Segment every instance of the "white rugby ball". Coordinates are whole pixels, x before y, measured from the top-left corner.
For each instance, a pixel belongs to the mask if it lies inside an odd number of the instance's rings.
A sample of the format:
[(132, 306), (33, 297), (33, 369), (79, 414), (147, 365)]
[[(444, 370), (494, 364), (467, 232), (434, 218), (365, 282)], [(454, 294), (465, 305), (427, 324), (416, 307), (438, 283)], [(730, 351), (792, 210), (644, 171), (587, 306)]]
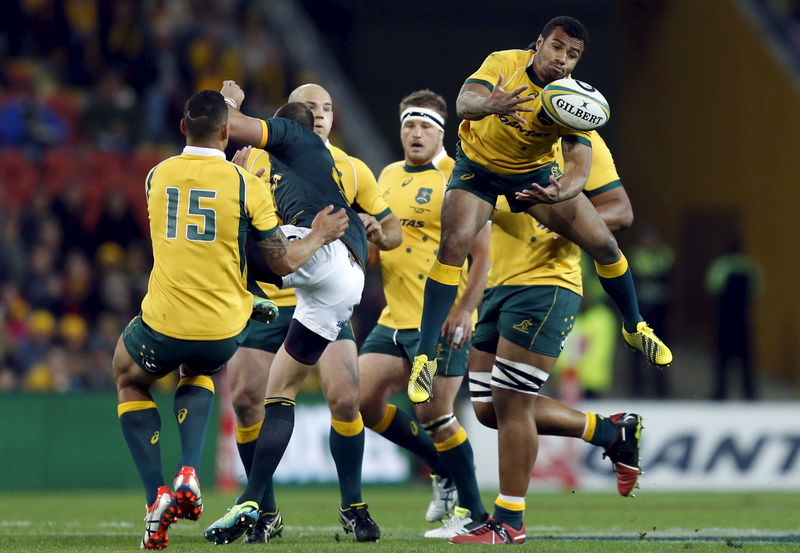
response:
[(548, 116), (560, 125), (576, 130), (587, 131), (597, 129), (606, 124), (610, 117), (610, 109), (607, 101), (599, 91), (588, 83), (573, 78), (564, 78), (549, 83), (542, 91), (542, 104)]

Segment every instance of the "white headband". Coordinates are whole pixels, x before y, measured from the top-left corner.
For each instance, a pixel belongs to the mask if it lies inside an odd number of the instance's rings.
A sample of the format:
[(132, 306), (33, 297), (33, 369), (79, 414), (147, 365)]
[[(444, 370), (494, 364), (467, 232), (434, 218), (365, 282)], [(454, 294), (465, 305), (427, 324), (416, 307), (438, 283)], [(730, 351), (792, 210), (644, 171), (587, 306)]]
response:
[(403, 111), (400, 117), (401, 124), (405, 122), (405, 120), (418, 120), (432, 122), (442, 131), (444, 132), (444, 119), (440, 114), (433, 110), (421, 107), (409, 107)]

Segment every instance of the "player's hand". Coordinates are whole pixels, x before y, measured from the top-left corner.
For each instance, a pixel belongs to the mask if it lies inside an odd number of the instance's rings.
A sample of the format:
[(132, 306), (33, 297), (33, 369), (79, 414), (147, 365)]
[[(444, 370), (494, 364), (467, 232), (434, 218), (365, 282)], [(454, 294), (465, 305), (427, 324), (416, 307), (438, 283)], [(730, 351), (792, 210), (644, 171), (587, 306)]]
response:
[[(246, 146), (238, 150), (237, 150), (231, 160), (231, 162), (247, 170), (247, 161), (252, 150), (252, 146)], [(260, 168), (254, 175), (260, 178), (265, 174), (265, 168)]]
[(235, 81), (231, 80), (225, 80), (220, 92), (225, 98), (231, 98), (240, 109), (245, 98), (245, 93)]
[(441, 336), (445, 338), (448, 344), (455, 349), (459, 349), (470, 341), (472, 333), (472, 325), (473, 323), (471, 313), (464, 312), (462, 309), (456, 308), (449, 314), (442, 327)]
[(321, 236), (324, 244), (327, 244), (341, 237), (349, 225), (349, 219), (343, 207), (334, 212), (334, 206), (328, 205), (317, 214), (312, 222), (311, 228)]
[(381, 243), (385, 238), (381, 224), (375, 217), (366, 213), (358, 213), (359, 217), (364, 224), (368, 240), (374, 243)]
[(520, 116), (518, 112), (532, 112), (535, 108), (528, 106), (519, 105), (524, 103), (533, 101), (536, 97), (529, 95), (520, 97), (519, 95), (529, 88), (524, 85), (519, 87), (511, 91), (505, 91), (504, 87), (505, 83), (505, 78), (501, 72), (496, 83), (489, 95), (485, 97), (484, 105), (490, 113), (501, 115), (509, 115), (524, 126), (529, 123)]
[(567, 200), (575, 196), (580, 190), (576, 192), (570, 191), (561, 180), (551, 176), (548, 187), (543, 187), (536, 183), (531, 183), (531, 188), (516, 192), (515, 196), (517, 200), (528, 201), (533, 204), (544, 203), (549, 204), (556, 203)]

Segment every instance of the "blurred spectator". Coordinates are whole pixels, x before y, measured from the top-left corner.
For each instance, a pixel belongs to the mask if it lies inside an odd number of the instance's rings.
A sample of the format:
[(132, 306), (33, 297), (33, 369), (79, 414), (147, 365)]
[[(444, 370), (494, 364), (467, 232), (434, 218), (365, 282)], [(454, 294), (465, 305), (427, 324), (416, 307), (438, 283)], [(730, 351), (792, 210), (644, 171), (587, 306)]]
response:
[(0, 282), (11, 281), (19, 282), (25, 273), (26, 263), (26, 257), (19, 230), (19, 218), (14, 214), (0, 214)]
[[(647, 322), (665, 342), (669, 342), (670, 333), (669, 326), (670, 285), (675, 256), (671, 247), (663, 241), (657, 230), (650, 226), (644, 226), (637, 241), (631, 249), (629, 259), (632, 270), (636, 277), (637, 292), (641, 314)], [(630, 389), (632, 397), (647, 397), (650, 388), (658, 398), (668, 398), (671, 394), (671, 390), (668, 371), (655, 369), (647, 364), (642, 355), (630, 356)]]
[(55, 318), (52, 313), (46, 310), (34, 310), (27, 317), (27, 335), (18, 345), (15, 357), (19, 374), (24, 376), (33, 366), (42, 361), (55, 346), (54, 336), (55, 326)]
[(75, 314), (93, 317), (101, 309), (93, 295), (94, 285), (94, 278), (91, 266), (85, 254), (79, 250), (72, 250), (66, 255), (62, 287), (63, 292), (62, 305), (62, 311), (67, 314)]
[(141, 115), (138, 108), (136, 92), (124, 81), (122, 74), (116, 70), (109, 70), (102, 77), (99, 83), (94, 85), (87, 101), (87, 108), (83, 115), (79, 124), (85, 139), (102, 150), (127, 152), (131, 150), (140, 137)]
[(761, 271), (757, 263), (742, 251), (741, 244), (737, 241), (732, 241), (724, 254), (717, 258), (711, 265), (706, 276), (706, 289), (716, 302), (716, 316), (717, 352), (712, 399), (721, 400), (728, 398), (729, 365), (736, 360), (739, 365), (743, 397), (749, 400), (756, 400), (757, 388), (752, 363), (752, 349), (750, 323), (752, 302), (759, 295), (762, 285)]
[(20, 63), (8, 67), (9, 87), (9, 97), (0, 109), (0, 146), (21, 148), (30, 155), (38, 157), (46, 147), (56, 144), (66, 136), (66, 126), (56, 112), (45, 103), (44, 83), (41, 81), (42, 77), (34, 78), (32, 69), (26, 68)]
[(233, 43), (232, 39), (239, 30), (232, 28), (225, 29), (223, 22), (212, 14), (205, 33), (201, 34), (190, 43), (188, 50), (188, 64), (194, 80), (194, 89), (198, 91), (206, 89), (218, 90), (224, 80), (229, 79), (241, 81), (242, 75), (242, 66), (239, 48)]
[(51, 211), (58, 220), (63, 234), (63, 246), (65, 250), (84, 249), (88, 246), (88, 235), (85, 224), (85, 209), (83, 187), (82, 183), (72, 182), (67, 185), (64, 191), (52, 204)]
[(30, 250), (37, 243), (41, 230), (44, 221), (51, 216), (50, 208), (51, 204), (51, 199), (49, 194), (45, 188), (41, 187), (32, 194), (29, 200), (20, 213), (19, 225), (22, 242), (26, 249)]
[(36, 245), (31, 253), (30, 260), (30, 266), (23, 284), (23, 291), (32, 308), (56, 311), (60, 308), (62, 297), (62, 285), (56, 264), (56, 253), (51, 249), (42, 245)]
[(129, 247), (133, 241), (143, 239), (143, 233), (138, 221), (134, 216), (125, 193), (120, 190), (110, 190), (106, 196), (104, 206), (95, 230), (95, 235), (98, 241), (98, 246), (105, 242), (113, 242), (125, 248)]

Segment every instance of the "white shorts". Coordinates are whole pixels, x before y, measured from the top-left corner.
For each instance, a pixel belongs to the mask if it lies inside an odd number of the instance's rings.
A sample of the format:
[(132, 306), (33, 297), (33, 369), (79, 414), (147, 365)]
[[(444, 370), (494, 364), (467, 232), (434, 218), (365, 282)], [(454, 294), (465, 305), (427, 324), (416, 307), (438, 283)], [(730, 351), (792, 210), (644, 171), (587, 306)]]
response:
[[(283, 277), (283, 288), (295, 288), (298, 301), (293, 317), (313, 332), (330, 341), (335, 341), (342, 327), (352, 315), (354, 306), (360, 303), (364, 285), (364, 272), (347, 247), (341, 240), (336, 240), (319, 249), (309, 261), (295, 272)], [(284, 224), (281, 228), (289, 240), (304, 238), (312, 229)]]

